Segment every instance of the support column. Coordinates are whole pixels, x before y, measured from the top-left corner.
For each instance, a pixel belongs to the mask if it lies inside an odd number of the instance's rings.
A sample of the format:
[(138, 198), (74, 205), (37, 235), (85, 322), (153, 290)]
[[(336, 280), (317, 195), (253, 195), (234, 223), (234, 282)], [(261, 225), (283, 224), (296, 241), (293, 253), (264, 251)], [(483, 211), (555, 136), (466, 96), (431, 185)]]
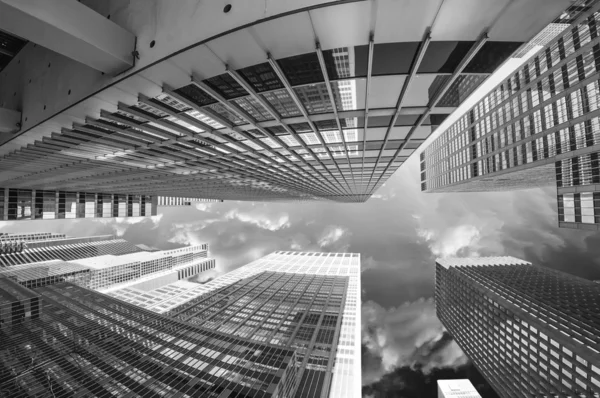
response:
[[(12, 133), (16, 132), (20, 130), (21, 122), (21, 112), (5, 108), (0, 108), (0, 133)], [(0, 11), (1, 13), (1, 6)]]
[(86, 6), (74, 0), (0, 0), (0, 26), (6, 31), (105, 73), (115, 75), (133, 66), (133, 55), (136, 39), (134, 35)]

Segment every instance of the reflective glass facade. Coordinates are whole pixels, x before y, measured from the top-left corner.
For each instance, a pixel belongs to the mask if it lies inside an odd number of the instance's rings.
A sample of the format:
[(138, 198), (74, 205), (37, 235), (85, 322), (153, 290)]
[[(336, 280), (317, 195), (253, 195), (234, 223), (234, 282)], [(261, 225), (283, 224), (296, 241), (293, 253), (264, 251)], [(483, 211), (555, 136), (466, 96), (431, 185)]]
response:
[(421, 189), (426, 192), (485, 191), (519, 189), (556, 184), (558, 193), (559, 225), (565, 227), (597, 230), (600, 225), (595, 217), (593, 198), (600, 182), (598, 163), (600, 120), (600, 38), (598, 34), (600, 16), (597, 2), (579, 1), (571, 9), (572, 25), (555, 29), (554, 38), (541, 50), (437, 138), (421, 155)]
[(85, 218), (134, 217), (152, 216), (157, 214), (156, 199), (148, 195), (109, 194), (82, 192), (71, 192), (47, 190), (40, 190), (9, 188), (0, 188), (0, 221), (62, 219)]
[[(152, 98), (140, 93), (137, 100), (115, 104), (118, 109), (101, 110), (39, 143), (8, 155), (2, 160), (16, 169), (4, 185), (16, 189), (51, 189), (69, 191), (105, 191), (117, 195), (157, 195), (166, 197), (272, 201), (329, 200), (343, 202), (364, 202), (404, 163), (430, 134), (440, 119), (431, 116), (446, 117), (514, 51), (522, 45), (522, 41), (495, 41), (470, 32), (459, 35), (472, 38), (462, 41), (448, 40), (441, 35), (431, 38), (421, 31), (409, 35), (426, 39), (365, 44), (362, 39), (343, 47), (303, 49), (301, 53), (276, 58), (262, 53), (253, 58), (262, 61), (235, 69), (236, 51), (231, 51), (231, 62), (207, 75), (190, 70), (191, 83), (175, 87), (165, 84), (161, 94)], [(41, 191), (32, 203), (47, 203), (30, 209), (27, 192), (9, 214), (12, 218), (52, 217), (53, 196)], [(94, 205), (82, 206), (90, 199), (68, 199), (80, 206), (74, 217), (100, 216), (108, 197)], [(30, 152), (43, 151), (44, 159), (32, 158)], [(219, 40), (205, 44), (218, 48)]]
[(164, 197), (160, 196), (162, 197), (158, 197), (157, 205), (163, 207), (186, 206), (190, 206), (194, 203), (219, 202), (223, 202), (223, 200), (215, 199), (190, 198), (174, 197)]
[[(215, 320), (220, 319), (218, 327), (229, 328), (245, 335), (250, 331), (249, 338), (297, 347), (308, 362), (304, 365), (308, 369), (321, 371), (327, 362), (326, 378), (322, 373), (308, 372), (303, 384), (307, 387), (297, 394), (311, 394), (317, 386), (334, 398), (359, 398), (361, 393), (360, 328), (360, 255), (355, 253), (324, 253), (284, 252), (280, 250), (201, 285), (191, 288), (179, 289), (178, 284), (169, 285), (174, 295), (167, 300), (153, 300), (155, 289), (146, 298), (154, 303), (144, 307), (156, 312), (177, 315), (179, 309), (185, 310), (189, 321), (203, 322), (193, 316), (196, 303), (199, 311)], [(338, 345), (329, 351), (319, 349), (312, 354), (307, 354), (307, 349), (327, 346), (316, 342), (320, 334), (315, 331), (319, 326), (315, 319), (332, 320), (334, 305), (318, 305), (316, 301), (331, 300), (331, 304), (339, 302), (339, 293), (329, 296), (334, 285), (341, 286), (338, 277), (347, 278), (347, 286), (336, 324), (321, 324), (327, 330), (335, 330), (332, 344)], [(244, 283), (260, 284), (263, 278), (276, 278), (278, 274), (280, 278), (277, 283), (286, 287), (274, 289), (267, 288), (261, 296), (248, 293), (248, 288), (243, 287)], [(228, 292), (234, 285), (242, 288), (237, 294), (244, 294), (234, 301), (226, 303), (221, 299), (223, 291)], [(124, 290), (117, 296), (134, 303), (141, 301), (140, 292)], [(230, 304), (235, 308), (248, 306), (242, 318), (230, 317), (231, 311), (225, 308)], [(311, 336), (311, 340), (295, 339), (295, 335), (289, 336), (292, 326), (294, 330), (302, 330)], [(321, 311), (318, 315), (304, 316), (309, 307)], [(303, 291), (297, 291), (292, 281), (297, 281), (307, 288)], [(221, 302), (215, 307), (206, 305), (204, 298), (210, 298), (211, 303)], [(321, 293), (322, 285), (331, 285), (331, 289)], [(224, 311), (212, 314), (219, 309)], [(288, 289), (294, 291), (288, 295)], [(256, 309), (263, 306), (265, 310)]]
[(593, 397), (600, 393), (600, 338), (597, 332), (600, 328), (600, 286), (596, 283), (510, 257), (482, 257), (461, 259), (437, 259), (435, 297), (437, 316), (478, 369), (501, 397), (509, 398), (538, 396)]
[(331, 371), (334, 363), (338, 337), (341, 327), (343, 306), (348, 285), (348, 277), (308, 275), (273, 272), (264, 272), (218, 289), (187, 302), (173, 309), (166, 314), (179, 320), (198, 325), (234, 336), (238, 336), (295, 349), (298, 385), (294, 397), (314, 397), (326, 395), (330, 385)]
[[(93, 291), (68, 283), (62, 283), (34, 289), (29, 295), (41, 301), (41, 312), (29, 318), (14, 316), (15, 322), (0, 325), (0, 390), (3, 396), (18, 397), (43, 396), (111, 397), (205, 397), (210, 398), (239, 397), (272, 397), (291, 398), (296, 384), (294, 350), (246, 339), (191, 325), (153, 313)], [(0, 281), (0, 293), (4, 296), (8, 291)]]
[(111, 235), (107, 236), (103, 236), (80, 238), (65, 238), (49, 240), (35, 241), (24, 242), (23, 248), (18, 251), (4, 253), (0, 254), (0, 268), (14, 265), (56, 260), (68, 261), (104, 255), (121, 255), (143, 251), (140, 248), (122, 239), (118, 239)]

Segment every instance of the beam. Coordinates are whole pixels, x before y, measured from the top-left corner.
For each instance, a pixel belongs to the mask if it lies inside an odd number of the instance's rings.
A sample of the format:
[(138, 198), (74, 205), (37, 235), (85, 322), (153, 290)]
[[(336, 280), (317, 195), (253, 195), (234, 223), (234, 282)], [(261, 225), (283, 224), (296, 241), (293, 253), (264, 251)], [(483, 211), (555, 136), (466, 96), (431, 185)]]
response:
[(5, 108), (0, 108), (0, 133), (13, 133), (19, 131), (21, 126), (21, 112)]
[[(316, 44), (316, 50), (320, 66), (322, 72), (332, 108), (339, 133), (341, 137), (344, 148), (344, 153), (349, 164), (350, 162), (349, 153), (348, 147), (346, 141), (344, 132), (342, 128), (333, 92), (322, 50), (319, 41)], [(356, 181), (352, 170), (350, 167), (350, 172), (354, 187), (355, 194), (356, 192)], [(341, 98), (338, 100), (341, 102)]]
[(395, 160), (399, 157), (400, 153), (410, 141), (412, 136), (418, 127), (420, 127), (424, 120), (429, 115), (436, 104), (460, 75), (465, 68), (482, 47), (488, 41), (489, 37), (487, 32), (483, 32), (477, 41), (473, 45), (469, 51), (461, 61), (451, 76), (440, 89), (436, 92), (428, 105), (427, 110), (420, 116), (415, 125), (411, 129), (405, 138), (405, 142), (398, 148), (393, 157), (381, 174), (371, 189), (371, 193), (375, 188)]
[(412, 81), (416, 75), (420, 66), (422, 60), (426, 52), (431, 41), (431, 34), (430, 29), (427, 29), (424, 35), (424, 39), (422, 41), (415, 59), (411, 66), (409, 74), (405, 80), (397, 101), (395, 112), (386, 131), (382, 148), (378, 156), (373, 172), (370, 177), (367, 186), (368, 187), (370, 186), (376, 170), (386, 146), (391, 132), (401, 112), (405, 97)]
[(118, 74), (132, 67), (134, 63), (133, 53), (135, 49), (136, 37), (118, 25), (77, 1), (53, 0), (0, 0), (0, 26), (6, 31), (79, 62), (99, 71), (112, 75)]

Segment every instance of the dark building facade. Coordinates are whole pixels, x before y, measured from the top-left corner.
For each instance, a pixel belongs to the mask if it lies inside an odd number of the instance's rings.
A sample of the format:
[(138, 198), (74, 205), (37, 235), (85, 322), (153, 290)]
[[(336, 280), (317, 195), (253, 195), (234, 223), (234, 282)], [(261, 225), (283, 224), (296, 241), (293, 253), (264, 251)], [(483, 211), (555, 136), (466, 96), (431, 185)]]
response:
[[(50, 285), (23, 293), (25, 288), (7, 279), (0, 278), (0, 306), (7, 302), (13, 304), (10, 321), (0, 323), (0, 397), (68, 397), (193, 397), (222, 398), (245, 397), (292, 397), (296, 387), (294, 350), (188, 324), (151, 312), (69, 283)], [(25, 309), (31, 309), (30, 316), (25, 316)]]
[(348, 276), (330, 276), (297, 274), (281, 272), (263, 272), (195, 298), (173, 309), (166, 314), (174, 318), (191, 324), (195, 324), (236, 337), (246, 338), (253, 341), (269, 343), (282, 347), (295, 350), (297, 390), (294, 396), (298, 398), (328, 397), (342, 321), (342, 317), (349, 280)]
[(481, 257), (483, 258), (438, 259), (436, 265), (435, 300), (438, 317), (463, 350), (500, 396), (507, 398), (526, 397), (597, 397), (600, 390), (600, 285), (596, 283), (510, 257)]
[(61, 219), (91, 218), (132, 217), (157, 216), (157, 197), (149, 195), (116, 194), (98, 193), (94, 190), (86, 192), (75, 192), (40, 189), (0, 188), (0, 221), (42, 220)]
[(561, 227), (597, 230), (600, 225), (600, 170), (598, 164), (600, 149), (600, 89), (599, 85), (600, 71), (599, 3), (595, 1), (579, 1), (566, 11), (572, 23), (520, 68), (485, 97), (439, 137), (421, 154), (421, 189), (426, 192), (455, 192), (507, 190), (552, 185), (557, 186), (558, 220)]
[[(300, 0), (269, 9), (264, 15), (254, 12), (264, 5), (254, 0), (235, 8), (234, 14), (208, 9), (198, 14), (188, 12), (185, 4), (175, 3), (153, 10), (172, 23), (161, 25), (167, 46), (138, 51), (141, 61), (116, 79), (67, 93), (55, 92), (56, 101), (46, 101), (43, 118), (28, 112), (18, 133), (0, 140), (0, 186), (18, 190), (39, 190), (233, 200), (276, 201), (328, 200), (342, 202), (364, 202), (406, 161), (440, 123), (505, 61), (563, 11), (569, 0), (533, 0), (500, 4), (493, 0), (466, 0), (463, 4), (432, 0), (406, 3), (393, 0), (380, 0), (375, 8), (370, 1), (320, 1)], [(120, 12), (138, 15), (133, 27), (128, 18), (111, 19), (132, 31), (143, 33), (144, 42), (158, 44), (162, 39), (146, 37), (142, 24), (154, 24), (127, 3)], [(19, 106), (19, 86), (0, 93), (0, 100), (8, 106)], [(0, 85), (9, 87), (14, 63), (33, 63), (16, 58), (0, 77)], [(40, 85), (51, 70), (35, 74), (32, 86)], [(104, 9), (105, 2), (94, 0), (86, 4), (94, 10)], [(197, 29), (222, 18), (224, 22), (206, 30)], [(10, 217), (28, 217), (26, 212), (11, 212)], [(148, 54), (153, 60), (149, 63), (142, 62)], [(191, 14), (203, 18), (188, 21)], [(71, 74), (64, 72), (56, 81)]]
[[(19, 250), (6, 250), (0, 254), (0, 268), (15, 265), (41, 262), (45, 261), (60, 260), (67, 261), (111, 254), (112, 255), (121, 255), (145, 251), (140, 248), (130, 243), (123, 239), (119, 239), (112, 235), (101, 235), (103, 236), (83, 237), (67, 237), (65, 236), (54, 239), (38, 240), (23, 240), (17, 239), (16, 241), (24, 244), (19, 246)], [(10, 242), (16, 242), (11, 239)]]

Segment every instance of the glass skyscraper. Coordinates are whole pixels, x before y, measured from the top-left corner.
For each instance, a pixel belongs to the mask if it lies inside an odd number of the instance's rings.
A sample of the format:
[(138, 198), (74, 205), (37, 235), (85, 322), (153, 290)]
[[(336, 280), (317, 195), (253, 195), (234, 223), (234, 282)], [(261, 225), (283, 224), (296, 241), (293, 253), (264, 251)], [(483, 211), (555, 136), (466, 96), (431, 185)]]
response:
[(435, 298), (437, 316), (480, 372), (502, 398), (542, 396), (547, 397), (596, 397), (600, 391), (600, 284), (510, 257), (438, 258), (436, 265)]
[(215, 330), (296, 350), (298, 388), (295, 397), (329, 397), (336, 398), (361, 397), (360, 328), (360, 255), (355, 253), (311, 253), (278, 251), (198, 286), (183, 285), (178, 282), (147, 292), (131, 289), (114, 290), (111, 295), (192, 324), (208, 326)]
[[(226, 19), (230, 25), (215, 25), (214, 30), (197, 30), (194, 23), (160, 25), (166, 36), (176, 38), (169, 46), (138, 52), (142, 59), (160, 49), (162, 55), (140, 70), (139, 64), (115, 80), (88, 91), (83, 86), (71, 95), (53, 92), (56, 100), (41, 119), (28, 113), (18, 134), (0, 140), (0, 186), (14, 190), (19, 197), (16, 211), (12, 205), (9, 217), (37, 217), (39, 208), (31, 210), (33, 189), (47, 204), (52, 209), (56, 191), (94, 195), (138, 195), (225, 200), (278, 201), (326, 200), (340, 202), (363, 202), (369, 199), (455, 109), (510, 56), (562, 12), (569, 0), (513, 2), (505, 7), (491, 7), (472, 0), (468, 4), (430, 0), (406, 4), (393, 0), (380, 0), (377, 7), (369, 7), (366, 1), (336, 1), (314, 2), (304, 0), (269, 9), (268, 19), (244, 12), (235, 21), (219, 12), (213, 17)], [(12, 107), (19, 96), (11, 89), (10, 95), (0, 98)], [(65, 216), (73, 195), (55, 214)], [(169, 8), (179, 16), (183, 5)], [(129, 25), (128, 18), (114, 22)], [(33, 79), (32, 86), (44, 79)]]
[(7, 397), (145, 397), (202, 397), (211, 398), (256, 397), (291, 398), (296, 385), (295, 350), (251, 340), (177, 321), (73, 284), (64, 282), (48, 285), (30, 290), (9, 279), (0, 277), (0, 395)]
[(600, 226), (600, 169), (598, 159), (600, 140), (600, 38), (599, 34), (600, 4), (596, 1), (580, 0), (565, 12), (571, 23), (523, 66), (498, 86), (427, 147), (421, 155), (421, 187), (424, 192), (455, 192), (511, 190), (556, 184), (559, 227), (597, 230)]
[(0, 188), (0, 221), (42, 220), (57, 219), (128, 217), (140, 217), (157, 215), (157, 198), (150, 195), (138, 195), (97, 193), (96, 189), (85, 192), (77, 192), (42, 189)]

